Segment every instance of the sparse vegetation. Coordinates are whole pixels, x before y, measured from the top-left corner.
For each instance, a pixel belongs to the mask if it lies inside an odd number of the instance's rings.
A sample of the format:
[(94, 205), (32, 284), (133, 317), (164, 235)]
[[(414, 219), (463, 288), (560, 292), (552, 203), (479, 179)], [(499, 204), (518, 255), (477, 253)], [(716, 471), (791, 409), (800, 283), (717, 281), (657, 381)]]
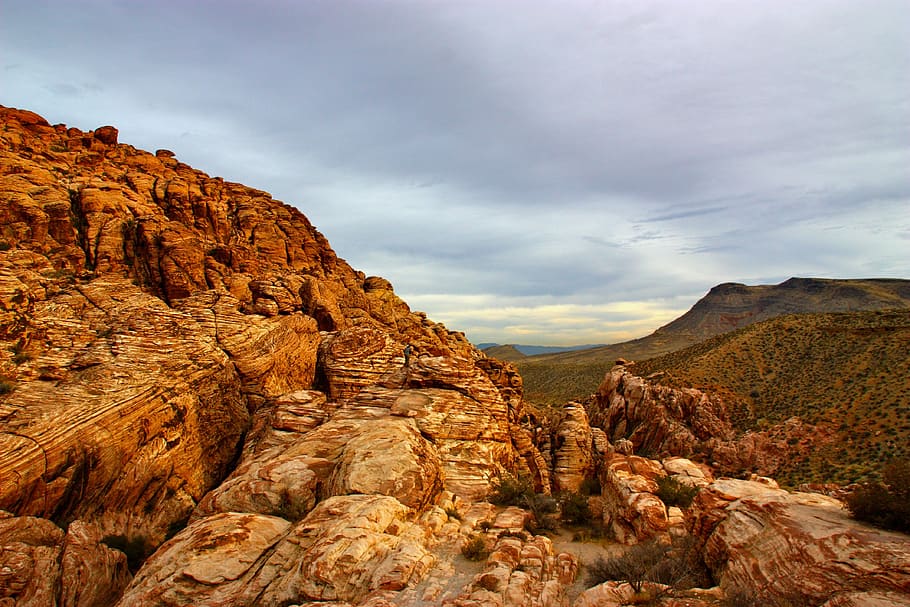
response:
[(561, 518), (562, 522), (572, 525), (589, 525), (592, 521), (592, 514), (589, 507), (587, 496), (581, 493), (565, 492), (558, 496), (561, 512)]
[(853, 517), (883, 528), (906, 532), (910, 532), (910, 458), (891, 460), (884, 469), (882, 482), (865, 483), (847, 497), (847, 505)]
[(4, 395), (9, 393), (13, 391), (15, 386), (13, 382), (7, 378), (3, 377), (0, 377), (0, 395)]
[(453, 507), (449, 507), (444, 510), (448, 518), (460, 521), (463, 519), (457, 509)]
[(489, 553), (489, 552), (485, 538), (481, 535), (477, 534), (472, 534), (461, 547), (461, 554), (467, 559), (471, 561), (479, 561), (485, 559)]
[(628, 582), (636, 593), (641, 593), (646, 581), (667, 585), (672, 589), (687, 589), (706, 582), (707, 573), (697, 553), (694, 541), (689, 537), (666, 543), (656, 539), (633, 546), (620, 556), (608, 559), (601, 557), (588, 566), (586, 585), (590, 587), (612, 580)]
[(674, 506), (682, 508), (686, 508), (690, 506), (695, 496), (698, 492), (698, 487), (688, 485), (678, 480), (671, 476), (664, 476), (657, 479), (658, 490), (656, 494), (664, 503), (668, 507)]
[(504, 473), (495, 479), (492, 484), (492, 491), (488, 497), (489, 501), (494, 504), (502, 506), (516, 506), (527, 508), (535, 496), (533, 485), (531, 479), (523, 476), (516, 477), (508, 473)]

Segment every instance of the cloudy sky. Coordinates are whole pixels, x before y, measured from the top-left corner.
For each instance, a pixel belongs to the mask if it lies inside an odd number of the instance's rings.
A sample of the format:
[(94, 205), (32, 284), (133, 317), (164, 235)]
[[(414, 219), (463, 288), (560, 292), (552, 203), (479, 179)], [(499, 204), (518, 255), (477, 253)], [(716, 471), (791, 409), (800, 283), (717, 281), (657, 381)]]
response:
[(683, 313), (712, 286), (722, 282), (777, 283), (791, 276), (910, 278), (910, 2), (906, 0), (648, 0), (562, 1), (448, 0), (176, 1), (0, 0), (0, 104), (31, 109), (51, 120), (87, 130), (110, 123), (120, 128), (120, 140), (144, 149), (168, 148), (195, 168), (264, 190), (302, 210), (353, 267), (388, 278), (405, 301), (477, 342), (544, 344), (608, 343), (643, 336)]

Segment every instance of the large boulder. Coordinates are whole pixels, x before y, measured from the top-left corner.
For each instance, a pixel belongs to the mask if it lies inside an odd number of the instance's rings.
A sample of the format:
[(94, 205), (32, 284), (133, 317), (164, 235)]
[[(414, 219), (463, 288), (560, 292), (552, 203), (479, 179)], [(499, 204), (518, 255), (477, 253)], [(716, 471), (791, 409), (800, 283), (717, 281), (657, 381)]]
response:
[(296, 525), (281, 518), (255, 514), (223, 513), (197, 521), (164, 545), (151, 557), (126, 591), (118, 605), (122, 607), (202, 605), (280, 605), (313, 601), (345, 601), (356, 603), (374, 591), (400, 590), (417, 581), (435, 561), (425, 547), (426, 531), (407, 520), (409, 509), (394, 498), (386, 496), (350, 495), (326, 499)]
[(726, 590), (772, 600), (786, 600), (815, 605), (830, 601), (830, 605), (875, 604), (874, 597), (910, 594), (910, 536), (876, 529), (851, 519), (839, 501), (819, 494), (791, 493), (760, 482), (720, 479), (701, 490), (687, 514), (687, 522), (691, 531), (703, 545), (704, 560), (714, 576)]

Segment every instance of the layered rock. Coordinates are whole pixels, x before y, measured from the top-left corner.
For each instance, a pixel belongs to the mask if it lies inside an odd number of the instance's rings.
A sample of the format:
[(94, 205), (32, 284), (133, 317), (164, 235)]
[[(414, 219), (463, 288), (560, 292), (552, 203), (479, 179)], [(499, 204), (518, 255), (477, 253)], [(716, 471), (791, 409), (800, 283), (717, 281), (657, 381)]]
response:
[(807, 449), (831, 439), (831, 429), (806, 423), (795, 417), (768, 430), (736, 434), (729, 418), (728, 407), (721, 397), (692, 388), (671, 388), (634, 375), (626, 365), (616, 365), (606, 376), (588, 407), (592, 426), (602, 428), (617, 448), (628, 439), (633, 451), (660, 457), (674, 456), (689, 457), (698, 456), (710, 462), (715, 469), (731, 474), (747, 470), (764, 476), (772, 475), (791, 458), (795, 449)]
[(773, 600), (787, 600), (801, 604), (875, 604), (885, 597), (901, 597), (905, 603), (910, 592), (910, 538), (903, 534), (875, 529), (850, 519), (838, 500), (817, 494), (790, 493), (764, 483), (720, 478), (698, 493), (693, 505), (687, 512), (687, 522), (691, 531), (704, 545), (703, 557), (713, 575), (728, 592), (743, 591), (748, 595)]
[(654, 384), (632, 374), (625, 366), (617, 365), (606, 376), (588, 410), (592, 425), (602, 428), (613, 443), (623, 438), (631, 440), (637, 453), (645, 452), (660, 455), (690, 456), (700, 442), (712, 439), (731, 440), (735, 437), (725, 407), (720, 400), (695, 389), (674, 389)]
[(497, 538), (483, 570), (475, 576), (470, 585), (454, 601), (442, 603), (456, 607), (481, 607), (489, 606), (516, 607), (528, 605), (543, 607), (560, 607), (565, 604), (565, 591), (574, 581), (578, 571), (578, 562), (572, 555), (565, 553), (554, 554), (552, 543), (547, 537), (535, 536), (525, 539), (510, 535)]
[(129, 582), (130, 576), (127, 566), (127, 557), (121, 552), (105, 545), (99, 528), (75, 520), (65, 532), (49, 521), (32, 517), (15, 517), (0, 512), (0, 604), (42, 607), (49, 605), (66, 605), (76, 607), (90, 607), (113, 604)]
[(591, 478), (594, 472), (595, 464), (594, 460), (595, 452), (592, 430), (584, 407), (577, 403), (569, 403), (563, 409), (564, 415), (555, 429), (552, 483), (556, 491), (577, 492), (586, 478)]
[[(67, 521), (77, 518), (97, 520), (110, 533), (142, 535), (160, 543), (170, 525), (185, 518), (205, 492), (225, 475), (249, 418), (234, 366), (194, 319), (118, 277), (99, 277), (87, 283), (73, 285), (49, 299), (30, 299), (28, 312), (17, 327), (20, 342), (25, 341), (29, 359), (16, 366), (14, 390), (2, 398), (3, 425), (0, 436), (0, 507), (13, 512)], [(0, 276), (0, 281), (16, 281), (24, 285), (41, 281), (31, 269)]]
[[(351, 270), (302, 214), (261, 192), (195, 171), (164, 150), (153, 155), (119, 143), (113, 126), (87, 132), (52, 125), (30, 112), (0, 108), (0, 375), (0, 505), (44, 530), (12, 570), (16, 600), (63, 590), (53, 569), (92, 548), (98, 557), (78, 574), (96, 586), (94, 601), (110, 604), (125, 583), (98, 555), (122, 555), (99, 542), (112, 536), (139, 561), (192, 517), (192, 528), (163, 546), (137, 578), (130, 595), (136, 601), (221, 601), (244, 605), (247, 563), (280, 548), (282, 566), (307, 572), (258, 579), (257, 598), (361, 601), (371, 591), (391, 591), (420, 576), (428, 563), (422, 537), (440, 525), (411, 525), (423, 513), (441, 513), (433, 504), (446, 486), (464, 499), (485, 496), (491, 479), (504, 470), (530, 472), (541, 490), (549, 490), (548, 471), (522, 422), (521, 381), (513, 367), (484, 358), (460, 335), (410, 310), (385, 280)], [(292, 532), (319, 536), (320, 551), (295, 551), (305, 542), (296, 535), (288, 547), (276, 542)], [(187, 582), (170, 593), (155, 585), (172, 574)], [(369, 544), (380, 552), (343, 551), (344, 543)], [(308, 586), (313, 575), (327, 577), (321, 590)], [(407, 368), (402, 357), (405, 343), (415, 352)], [(71, 524), (66, 536), (54, 523)]]
[(624, 544), (634, 544), (656, 538), (666, 538), (668, 533), (684, 534), (684, 522), (680, 508), (667, 505), (658, 497), (659, 489), (658, 480), (664, 477), (670, 477), (684, 485), (699, 487), (707, 486), (714, 478), (708, 468), (683, 458), (669, 458), (661, 462), (631, 455), (617, 454), (605, 459), (600, 477), (602, 490), (602, 514), (604, 526), (609, 530), (617, 541)]
[(222, 604), (226, 601), (236, 605), (278, 605), (307, 601), (360, 601), (375, 591), (403, 589), (412, 577), (419, 576), (432, 565), (434, 558), (425, 548), (426, 531), (418, 525), (407, 521), (409, 509), (392, 497), (356, 495), (333, 497), (322, 502), (296, 525), (282, 518), (254, 514), (222, 513), (192, 524), (159, 549), (138, 574), (118, 604), (123, 606), (206, 605)]

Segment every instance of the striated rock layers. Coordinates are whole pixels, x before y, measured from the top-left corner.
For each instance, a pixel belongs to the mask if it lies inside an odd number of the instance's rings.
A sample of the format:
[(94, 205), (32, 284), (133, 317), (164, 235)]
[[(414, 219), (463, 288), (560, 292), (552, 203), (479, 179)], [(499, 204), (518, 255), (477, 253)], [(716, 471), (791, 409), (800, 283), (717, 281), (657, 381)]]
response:
[(700, 491), (686, 515), (689, 530), (704, 545), (703, 557), (712, 574), (728, 592), (742, 591), (770, 605), (778, 601), (809, 605), (910, 605), (910, 536), (879, 530), (851, 520), (838, 500), (818, 494), (792, 493), (759, 482), (719, 479)]
[[(521, 397), (521, 380), (512, 366), (482, 356), (463, 337), (409, 309), (385, 280), (357, 272), (340, 259), (301, 213), (259, 191), (202, 174), (162, 150), (153, 155), (120, 143), (113, 126), (86, 132), (49, 123), (29, 112), (0, 107), (0, 451), (0, 605), (112, 605), (124, 591), (120, 605), (282, 605), (312, 601), (381, 604), (418, 583), (439, 562), (431, 548), (462, 542), (458, 525), (453, 533), (439, 504), (469, 503), (487, 495), (491, 480), (504, 472), (529, 475), (540, 492), (551, 489), (546, 462), (534, 445)], [(549, 551), (538, 575), (521, 588), (552, 605), (560, 604), (572, 564)], [(405, 344), (413, 345), (408, 366), (402, 357)]]

